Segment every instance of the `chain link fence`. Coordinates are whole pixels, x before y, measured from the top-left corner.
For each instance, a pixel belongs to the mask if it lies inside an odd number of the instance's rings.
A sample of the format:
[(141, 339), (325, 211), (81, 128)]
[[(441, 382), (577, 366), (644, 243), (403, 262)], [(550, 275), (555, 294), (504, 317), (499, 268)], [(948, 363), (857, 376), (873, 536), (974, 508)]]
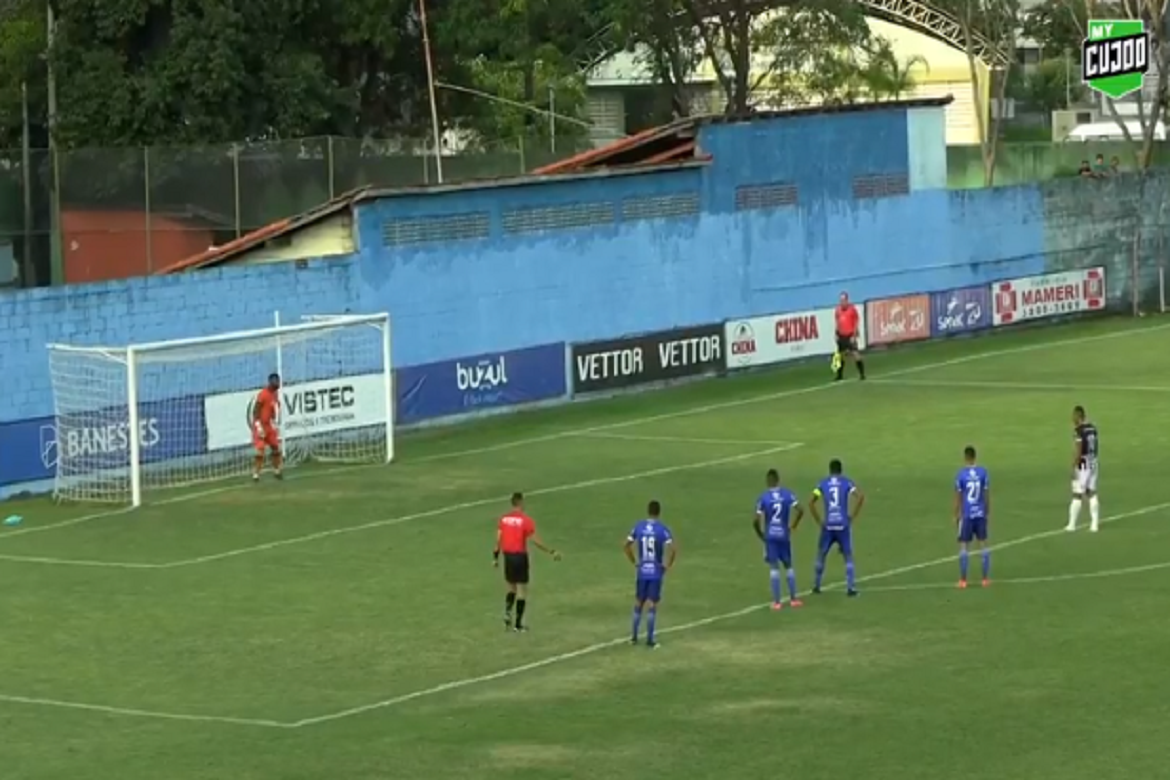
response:
[[(276, 221), (307, 211), (343, 193), (364, 186), (403, 188), (438, 183), (435, 156), (414, 149), (426, 149), (422, 144), (328, 137), (284, 141), (199, 147), (90, 148), (61, 151), (55, 156), (44, 150), (31, 150), (26, 164), (21, 150), (0, 150), (0, 285), (66, 283), (148, 274)], [(555, 153), (545, 141), (518, 141), (442, 158), (444, 184), (517, 176), (583, 150), (560, 138)], [(59, 208), (60, 225), (54, 226), (54, 206)]]

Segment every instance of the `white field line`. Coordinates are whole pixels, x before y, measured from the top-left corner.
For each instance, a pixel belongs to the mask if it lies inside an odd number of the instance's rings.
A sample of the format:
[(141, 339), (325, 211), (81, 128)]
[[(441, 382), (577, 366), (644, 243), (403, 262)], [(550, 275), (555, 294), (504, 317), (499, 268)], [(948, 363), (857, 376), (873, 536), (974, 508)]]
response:
[[(168, 569), (202, 564), (319, 540), (340, 535), (380, 528), (500, 503), (507, 500), (507, 496), (493, 496), (409, 514), (397, 516), (348, 527), (330, 529), (304, 535), (196, 557), (163, 563), (133, 563), (113, 561), (88, 561), (15, 555), (0, 555), (0, 561), (123, 569)], [(803, 446), (801, 442), (790, 442), (749, 452), (707, 460), (663, 467), (634, 473), (575, 482), (527, 491), (528, 496), (546, 495), (632, 481), (685, 471), (744, 461), (759, 457), (793, 450)]]
[[(89, 711), (118, 716), (179, 721), (213, 723), (282, 729), (297, 729), (335, 721), (437, 695), (522, 674), (600, 652), (607, 649), (628, 644), (628, 637), (621, 637), (480, 676), (463, 678), (368, 704), (297, 721), (281, 721), (223, 716), (188, 714), (101, 705), (73, 701), (5, 694), (0, 694), (0, 703)], [(679, 633), (738, 618), (767, 608), (769, 604), (764, 603), (661, 629), (658, 634)], [(871, 582), (952, 562), (957, 558), (953, 554), (942, 557), (892, 569), (859, 578), (858, 582)], [(991, 546), (991, 550), (1000, 550), (1066, 534), (1064, 527), (1032, 534)], [(1150, 514), (1170, 509), (1170, 501), (1102, 518), (1102, 524)], [(825, 586), (824, 590), (839, 590), (842, 583), (836, 582)], [(866, 590), (881, 591), (881, 586)]]
[[(702, 405), (675, 411), (633, 418), (617, 422), (556, 432), (540, 436), (523, 438), (486, 446), (407, 459), (406, 464), (416, 464), (460, 458), (502, 451), (581, 435), (614, 430), (655, 422), (750, 405), (836, 388), (840, 384), (819, 384)], [(891, 371), (881, 376), (898, 377), (998, 357), (1163, 331), (1170, 328), (1170, 322), (1094, 335), (1042, 342), (996, 350), (991, 350)], [(0, 540), (22, 534), (42, 532), (127, 513), (127, 507), (84, 515), (55, 523), (0, 533)], [(253, 487), (250, 482), (242, 478), (239, 482), (150, 502), (150, 506), (174, 504)], [(297, 481), (310, 477), (325, 476), (381, 466), (365, 464), (308, 471), (296, 477)]]
[[(554, 665), (629, 643), (629, 637), (621, 637), (488, 674), (465, 678), (360, 706), (294, 722), (290, 727), (297, 728), (335, 721), (368, 712), (393, 707), (397, 705), (443, 693), (514, 676), (526, 672)], [(763, 603), (662, 629), (659, 634), (678, 633), (737, 618), (768, 608), (769, 603)], [(956, 561), (957, 554), (947, 556), (904, 566), (859, 578), (858, 582), (871, 582)], [(1000, 550), (1069, 533), (1062, 527), (1032, 534), (990, 546), (994, 550)], [(1170, 509), (1170, 501), (1102, 518), (1101, 523), (1109, 523)], [(842, 583), (833, 583), (824, 589), (839, 589)]]
[(878, 384), (913, 387), (962, 388), (996, 390), (1074, 391), (1085, 392), (1103, 392), (1170, 393), (1170, 386), (1134, 385), (1104, 385), (986, 381), (887, 379), (878, 378), (871, 381)]
[[(993, 587), (1004, 585), (1015, 585), (1056, 583), (1070, 581), (1119, 577), (1164, 570), (1170, 568), (1170, 561), (1132, 566), (1128, 567), (1093, 571), (1041, 576), (993, 579)], [(867, 590), (867, 592), (899, 592), (944, 589), (956, 590), (956, 582), (945, 582), (909, 583), (900, 585), (878, 586)]]
[(580, 438), (588, 438), (657, 443), (678, 443), (710, 445), (763, 446), (784, 444), (783, 442), (771, 441), (736, 439), (704, 438), (669, 436), (644, 435), (598, 432), (585, 432), (574, 435)]
[(45, 698), (0, 694), (0, 703), (18, 704), (94, 712), (120, 716), (191, 722), (217, 723), (258, 727), (281, 728), (289, 728), (291, 724), (262, 719), (253, 719), (224, 716), (187, 714), (132, 708), (127, 708)]

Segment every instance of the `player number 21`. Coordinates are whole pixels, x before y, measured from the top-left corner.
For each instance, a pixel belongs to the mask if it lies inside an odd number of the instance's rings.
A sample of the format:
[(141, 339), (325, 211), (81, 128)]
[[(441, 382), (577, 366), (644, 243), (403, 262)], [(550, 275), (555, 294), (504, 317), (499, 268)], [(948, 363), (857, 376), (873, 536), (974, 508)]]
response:
[(641, 557), (643, 561), (649, 561), (656, 560), (656, 539), (652, 536), (643, 536), (641, 540)]
[(966, 496), (968, 504), (974, 504), (978, 502), (980, 497), (981, 487), (980, 483), (977, 481), (969, 481), (967, 484)]

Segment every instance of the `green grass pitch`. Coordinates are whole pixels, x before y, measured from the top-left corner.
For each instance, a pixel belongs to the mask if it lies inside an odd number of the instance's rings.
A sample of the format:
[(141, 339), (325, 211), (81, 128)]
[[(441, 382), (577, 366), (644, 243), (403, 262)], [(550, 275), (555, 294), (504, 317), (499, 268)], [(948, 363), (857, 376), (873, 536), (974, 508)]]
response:
[[(870, 381), (829, 386), (828, 361), (404, 436), (400, 462), (390, 467), (303, 471), (282, 482), (222, 484), (133, 512), (93, 516), (98, 509), (34, 501), (3, 507), (26, 517), (24, 526), (0, 531), (0, 776), (13, 780), (424, 780), (800, 778), (1062, 780), (1160, 776), (1165, 766), (1170, 537), (1167, 437), (1170, 430), (1170, 327), (1163, 321), (1100, 320), (871, 354)], [(768, 466), (805, 498), (833, 456), (869, 497), (854, 537), (862, 597), (844, 598), (840, 559), (830, 560), (829, 589), (799, 611), (769, 612), (767, 574), (749, 521)], [(661, 650), (626, 646), (633, 579), (620, 545), (649, 498), (660, 498), (681, 550), (660, 610)], [(566, 554), (561, 563), (535, 558), (528, 636), (503, 631), (501, 574), (490, 566), (495, 519), (513, 489), (525, 490), (543, 537)], [(959, 592), (950, 509), (952, 477), (965, 444), (976, 444), (993, 483), (993, 587)], [(1103, 438), (1102, 531), (1066, 534), (1072, 405), (1085, 404)], [(795, 537), (799, 583), (811, 586), (815, 530), (809, 523)]]

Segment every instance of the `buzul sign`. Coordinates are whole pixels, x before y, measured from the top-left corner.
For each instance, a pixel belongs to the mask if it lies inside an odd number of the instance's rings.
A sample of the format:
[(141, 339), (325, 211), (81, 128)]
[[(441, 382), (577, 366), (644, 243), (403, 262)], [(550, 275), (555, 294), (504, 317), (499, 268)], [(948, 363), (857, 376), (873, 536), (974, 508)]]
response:
[(571, 353), (574, 394), (626, 388), (654, 382), (692, 377), (721, 372), (726, 366), (722, 326), (710, 325), (654, 333), (622, 339), (571, 345)]
[(1084, 270), (1041, 275), (998, 282), (993, 285), (993, 325), (999, 326), (1043, 318), (1104, 309), (1106, 302), (1106, 275), (1104, 266)]
[[(808, 357), (832, 355), (836, 348), (834, 309), (823, 309), (729, 321), (725, 325), (729, 369), (768, 365)], [(864, 348), (866, 338), (864, 310), (861, 320), (863, 326), (858, 334), (858, 346)]]

